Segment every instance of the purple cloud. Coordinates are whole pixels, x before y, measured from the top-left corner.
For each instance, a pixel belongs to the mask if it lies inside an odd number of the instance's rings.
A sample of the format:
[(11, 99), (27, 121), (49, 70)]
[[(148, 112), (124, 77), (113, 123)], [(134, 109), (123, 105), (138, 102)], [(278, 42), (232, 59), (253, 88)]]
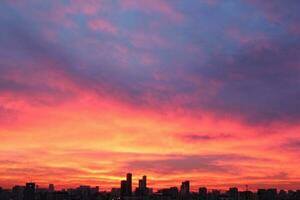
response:
[[(102, 95), (109, 95), (136, 108), (146, 108), (162, 110), (174, 110), (179, 107), (183, 112), (198, 114), (206, 111), (225, 118), (229, 117), (250, 124), (265, 124), (282, 120), (289, 123), (297, 123), (300, 119), (300, 108), (297, 101), (300, 97), (299, 84), (300, 74), (299, 65), (300, 35), (290, 33), (291, 26), (275, 25), (273, 21), (266, 20), (265, 13), (276, 13), (277, 10), (282, 11), (280, 20), (295, 27), (295, 22), (299, 17), (295, 9), (300, 5), (297, 1), (292, 1), (293, 9), (289, 10), (288, 5), (279, 1), (265, 3), (241, 1), (216, 2), (212, 5), (194, 1), (188, 4), (177, 1), (170, 3), (150, 2), (147, 8), (138, 2), (116, 3), (115, 6), (123, 7), (117, 17), (105, 13), (114, 5), (109, 5), (94, 9), (88, 6), (79, 12), (73, 12), (81, 7), (68, 2), (62, 5), (62, 9), (56, 9), (58, 2), (46, 6), (42, 3), (28, 5), (41, 7), (47, 17), (39, 18), (37, 13), (27, 13), (26, 8), (20, 12), (20, 4), (5, 3), (2, 9), (0, 25), (5, 28), (1, 32), (0, 92), (11, 91), (18, 95), (27, 94), (38, 102), (49, 100), (46, 104), (68, 100), (76, 95), (76, 89), (85, 90)], [(179, 18), (184, 18), (184, 23), (169, 23), (169, 20), (153, 21), (149, 13), (160, 13), (160, 17), (180, 21)], [(61, 29), (58, 21), (49, 20), (58, 15), (64, 20), (70, 20), (75, 26), (66, 26)], [(43, 34), (53, 32), (51, 40)], [(258, 17), (252, 18), (253, 12)], [(138, 12), (140, 18), (135, 18)], [(49, 79), (48, 74), (54, 75)]]

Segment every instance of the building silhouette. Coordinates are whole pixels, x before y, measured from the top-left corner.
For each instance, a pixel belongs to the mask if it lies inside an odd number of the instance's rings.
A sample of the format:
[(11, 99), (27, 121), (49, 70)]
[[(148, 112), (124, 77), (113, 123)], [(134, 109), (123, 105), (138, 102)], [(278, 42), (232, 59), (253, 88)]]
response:
[(207, 200), (208, 198), (208, 192), (206, 187), (200, 187), (198, 191), (199, 196), (199, 200)]
[(54, 184), (49, 184), (48, 188), (49, 192), (54, 192), (55, 190)]
[(148, 196), (150, 191), (149, 192), (149, 188), (147, 186), (147, 177), (144, 175), (138, 182), (138, 187), (136, 188), (135, 195), (140, 197), (144, 196)]
[(25, 186), (23, 199), (26, 200), (35, 200), (35, 190), (36, 188), (35, 183), (26, 183), (26, 186)]
[(121, 183), (120, 192), (120, 196), (123, 200), (126, 197), (131, 197), (132, 195), (132, 175), (131, 173), (127, 173), (126, 178), (126, 180), (122, 180)]
[(267, 199), (270, 200), (276, 200), (277, 193), (277, 189), (273, 188), (269, 189), (267, 191)]
[(126, 192), (127, 188), (127, 181), (126, 180), (122, 180), (121, 183), (120, 190), (120, 194), (121, 198), (126, 197), (127, 196)]
[(12, 188), (12, 196), (14, 200), (23, 200), (24, 191), (25, 187), (23, 186), (17, 186), (19, 185), (15, 186)]
[(128, 196), (132, 196), (132, 174), (131, 173), (127, 173), (126, 178), (126, 195)]
[(230, 188), (228, 192), (228, 196), (233, 200), (239, 200), (239, 195), (238, 188), (234, 187), (233, 187), (231, 188)]
[(180, 199), (189, 199), (190, 195), (190, 183), (189, 181), (186, 181), (182, 182), (180, 189)]
[(220, 196), (221, 192), (218, 190), (214, 189), (210, 192), (212, 193), (209, 193), (208, 198), (210, 200), (218, 200)]
[(205, 187), (201, 187), (196, 191), (190, 191), (190, 181), (183, 181), (180, 186), (180, 190), (176, 187), (162, 188), (155, 192), (147, 186), (147, 176), (144, 175), (141, 179), (138, 180), (138, 184), (133, 193), (132, 188), (132, 173), (126, 174), (126, 179), (121, 181), (120, 188), (112, 188), (110, 192), (100, 191), (98, 186), (94, 187), (88, 185), (84, 185), (74, 188), (55, 190), (53, 183), (44, 188), (38, 186), (34, 183), (26, 183), (25, 186), (16, 185), (10, 189), (4, 189), (0, 187), (0, 200), (300, 200), (300, 190), (287, 190), (289, 191), (281, 190), (278, 192), (276, 188), (263, 189), (259, 189), (255, 192), (246, 190), (247, 191), (239, 191), (239, 189), (235, 187), (230, 187), (227, 191), (213, 190), (209, 190)]
[(139, 187), (144, 189), (147, 188), (147, 177), (144, 175), (140, 181), (139, 179)]
[(176, 187), (169, 187), (171, 188), (162, 189), (158, 190), (158, 193), (163, 197), (165, 197), (169, 199), (174, 199), (178, 198), (179, 194), (178, 188)]

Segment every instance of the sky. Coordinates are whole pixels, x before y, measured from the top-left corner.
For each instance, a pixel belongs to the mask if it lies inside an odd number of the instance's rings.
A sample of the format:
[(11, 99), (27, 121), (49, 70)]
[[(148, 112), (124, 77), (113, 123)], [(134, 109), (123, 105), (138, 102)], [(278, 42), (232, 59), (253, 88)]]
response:
[(280, 0), (265, 1), (255, 0), (106, 0), (30, 0), (26, 1), (1, 0), (0, 8), (0, 186), (7, 187), (32, 181), (42, 186), (54, 183), (58, 189), (82, 185), (99, 185), (101, 190), (108, 190), (112, 187), (119, 187), (127, 172), (133, 172), (134, 187), (142, 175), (147, 175), (149, 186), (155, 189), (180, 185), (181, 181), (190, 180), (193, 191), (202, 186), (222, 189), (233, 185), (243, 190), (247, 184), (252, 189), (274, 187), (281, 189), (300, 189), (300, 70), (300, 0)]

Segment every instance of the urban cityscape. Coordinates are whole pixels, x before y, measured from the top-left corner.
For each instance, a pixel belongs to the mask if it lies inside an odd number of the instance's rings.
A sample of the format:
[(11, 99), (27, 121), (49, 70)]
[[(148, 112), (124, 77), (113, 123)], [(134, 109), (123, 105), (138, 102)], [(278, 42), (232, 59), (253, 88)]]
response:
[(259, 189), (256, 191), (251, 191), (247, 189), (241, 192), (237, 187), (232, 187), (225, 191), (214, 189), (209, 190), (207, 187), (199, 187), (198, 191), (190, 191), (190, 181), (187, 180), (182, 182), (180, 188), (176, 187), (165, 188), (159, 189), (154, 192), (153, 189), (147, 186), (147, 176), (144, 175), (141, 179), (138, 180), (138, 187), (134, 190), (132, 186), (132, 173), (126, 173), (126, 179), (120, 181), (120, 188), (112, 188), (111, 191), (101, 191), (99, 186), (93, 187), (86, 185), (82, 185), (76, 188), (72, 188), (59, 190), (56, 190), (54, 184), (49, 184), (48, 188), (40, 188), (35, 182), (29, 182), (24, 185), (17, 185), (9, 189), (4, 189), (0, 187), (0, 200), (152, 200), (150, 199), (157, 200), (300, 200), (300, 190), (295, 191), (291, 190), (286, 191), (282, 190), (279, 191), (275, 188)]

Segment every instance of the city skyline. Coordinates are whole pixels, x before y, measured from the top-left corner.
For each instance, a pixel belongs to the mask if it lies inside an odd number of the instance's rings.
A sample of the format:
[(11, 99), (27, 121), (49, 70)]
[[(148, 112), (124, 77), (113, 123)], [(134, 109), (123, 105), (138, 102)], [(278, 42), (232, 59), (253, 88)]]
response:
[(53, 183), (59, 188), (75, 187), (79, 185), (98, 185), (104, 188), (119, 187), (122, 179), (124, 188), (128, 180), (123, 177), (128, 171), (136, 175), (131, 180), (135, 187), (146, 182), (141, 177), (147, 173), (147, 181), (151, 188), (179, 187), (182, 181), (189, 180), (193, 191), (202, 185), (209, 188), (224, 189), (231, 187), (243, 188), (247, 185), (252, 190), (259, 188), (300, 189), (300, 0), (290, 0), (180, 0), (0, 0), (0, 185), (4, 188), (10, 188), (14, 185), (33, 181), (43, 186)]
[[(264, 189), (266, 190), (271, 189), (282, 190), (287, 191), (290, 189), (271, 187), (273, 186), (267, 186), (259, 188), (251, 188), (248, 184), (244, 185), (233, 185), (225, 187), (226, 186), (219, 187), (215, 187), (207, 185), (194, 185), (190, 180), (184, 179), (172, 185), (168, 185), (159, 187), (153, 187), (152, 180), (145, 175), (140, 176), (135, 176), (131, 173), (127, 173), (125, 178), (120, 178), (118, 185), (114, 185), (110, 187), (101, 187), (101, 185), (91, 185), (87, 183), (83, 185), (81, 184), (73, 185), (69, 187), (65, 187), (58, 185), (53, 184), (55, 183), (46, 183), (40, 184), (32, 180), (31, 181), (27, 181), (23, 183), (15, 184), (10, 187), (2, 187), (0, 184), (0, 189), (11, 189), (15, 187), (21, 187), (27, 184), (32, 185), (33, 183), (35, 187), (43, 190), (46, 189), (53, 191), (64, 191), (70, 189), (78, 188), (83, 187), (97, 188), (97, 190), (104, 192), (110, 192), (116, 189), (123, 190), (124, 196), (131, 196), (138, 191), (139, 188), (147, 189), (151, 189), (151, 192), (158, 192), (163, 189), (177, 188), (179, 191), (187, 189), (190, 192), (199, 192), (199, 190), (204, 188), (208, 192), (212, 192), (210, 191), (217, 190), (223, 192), (227, 191), (228, 189), (235, 188), (241, 191), (249, 191), (253, 192)], [(300, 191), (300, 188), (295, 188), (294, 191)], [(292, 189), (289, 190), (293, 191)]]
[(182, 182), (180, 187), (173, 186), (168, 188), (162, 188), (155, 191), (147, 185), (147, 177), (145, 174), (139, 181), (138, 187), (134, 190), (132, 187), (132, 173), (127, 173), (125, 179), (120, 181), (120, 188), (113, 188), (109, 191), (100, 190), (100, 186), (93, 187), (86, 185), (81, 185), (75, 188), (68, 188), (59, 190), (55, 188), (54, 184), (49, 184), (48, 188), (39, 187), (35, 182), (29, 182), (24, 185), (16, 185), (9, 189), (4, 189), (0, 187), (0, 199), (3, 200), (76, 200), (150, 200), (148, 199), (157, 200), (300, 200), (300, 190), (292, 191), (294, 190), (278, 190), (277, 188), (257, 189), (257, 191), (251, 191), (246, 188), (246, 190), (242, 191), (235, 187), (231, 187), (223, 191), (215, 189), (209, 190), (205, 187), (199, 187), (197, 191), (190, 191), (190, 181), (187, 180)]
[[(0, 189), (5, 190), (11, 190), (16, 187), (22, 187), (26, 188), (27, 187), (31, 190), (47, 190), (52, 192), (57, 191), (66, 191), (70, 189), (82, 188), (86, 188), (95, 189), (100, 192), (112, 192), (116, 190), (120, 190), (120, 196), (131, 196), (135, 195), (140, 192), (139, 189), (148, 190), (147, 194), (151, 191), (151, 193), (155, 192), (159, 192), (165, 189), (177, 188), (179, 192), (186, 193), (191, 193), (212, 192), (215, 190), (217, 190), (224, 193), (224, 192), (233, 190), (237, 191), (250, 192), (256, 192), (262, 190), (278, 190), (277, 193), (281, 190), (288, 191), (283, 189), (273, 187), (265, 188), (250, 188), (245, 184), (243, 188), (236, 186), (229, 186), (231, 187), (221, 189), (217, 188), (209, 188), (204, 185), (200, 185), (192, 187), (192, 183), (188, 180), (183, 180), (175, 186), (175, 184), (168, 187), (152, 188), (150, 184), (152, 183), (148, 184), (148, 179), (146, 175), (141, 176), (143, 177), (138, 177), (132, 178), (134, 177), (132, 173), (127, 173), (126, 176), (119, 180), (119, 187), (112, 187), (107, 190), (107, 189), (102, 188), (98, 185), (88, 185), (90, 184), (82, 185), (77, 185), (73, 187), (65, 188), (57, 188), (54, 183), (50, 183), (42, 186), (34, 181), (27, 182), (22, 184), (18, 184), (14, 185), (10, 188), (2, 188), (0, 185)], [(137, 185), (131, 180), (137, 180)], [(293, 191), (296, 192), (300, 191), (300, 188)]]

